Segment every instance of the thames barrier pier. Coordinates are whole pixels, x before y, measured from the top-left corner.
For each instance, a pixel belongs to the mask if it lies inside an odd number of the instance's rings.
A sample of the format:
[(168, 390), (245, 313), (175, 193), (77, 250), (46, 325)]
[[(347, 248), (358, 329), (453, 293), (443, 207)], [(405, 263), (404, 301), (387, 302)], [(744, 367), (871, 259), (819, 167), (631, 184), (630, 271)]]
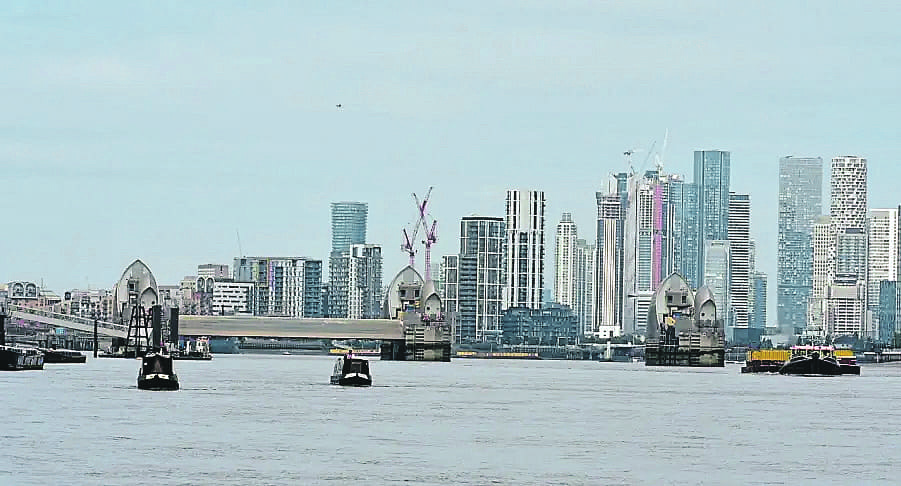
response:
[(647, 336), (645, 358), (647, 366), (724, 367), (725, 335), (723, 321), (717, 315), (716, 305), (712, 293), (708, 287), (703, 286), (693, 293), (687, 281), (677, 273), (673, 273), (662, 282), (656, 291), (648, 311)]
[(451, 339), (453, 335), (454, 319), (443, 312), (443, 303), (437, 292), (433, 280), (424, 280), (415, 267), (407, 266), (391, 281), (384, 303), (383, 318), (400, 320), (403, 325), (403, 340), (382, 340), (381, 360), (430, 361), (450, 362), (451, 358)]

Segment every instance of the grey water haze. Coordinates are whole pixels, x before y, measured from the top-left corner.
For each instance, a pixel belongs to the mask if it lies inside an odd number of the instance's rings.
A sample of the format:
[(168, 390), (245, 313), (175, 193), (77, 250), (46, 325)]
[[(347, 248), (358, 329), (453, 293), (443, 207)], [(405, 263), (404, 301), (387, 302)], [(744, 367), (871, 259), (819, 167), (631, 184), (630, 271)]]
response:
[(43, 372), (0, 373), (0, 485), (85, 484), (218, 484), (611, 484), (896, 484), (898, 468), (893, 449), (901, 436), (901, 415), (895, 411), (901, 393), (901, 365), (864, 366), (861, 377), (807, 378), (740, 374), (737, 364), (721, 369), (649, 368), (643, 365), (576, 361), (522, 361), (456, 360), (449, 364), (372, 361), (374, 387), (355, 390), (327, 385), (333, 359), (313, 356), (241, 355), (216, 357), (212, 362), (176, 362), (182, 389), (177, 392), (144, 392), (136, 389), (137, 360), (89, 359), (87, 365), (47, 365)]

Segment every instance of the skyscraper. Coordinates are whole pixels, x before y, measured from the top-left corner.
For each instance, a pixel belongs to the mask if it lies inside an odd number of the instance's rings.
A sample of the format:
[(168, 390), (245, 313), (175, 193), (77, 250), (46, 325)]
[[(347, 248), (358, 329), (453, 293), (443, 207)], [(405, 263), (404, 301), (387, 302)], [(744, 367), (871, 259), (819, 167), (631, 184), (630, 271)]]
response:
[(673, 252), (673, 270), (682, 275), (691, 286), (696, 289), (701, 281), (698, 275), (698, 262), (702, 252), (699, 250), (697, 185), (693, 183), (686, 183), (682, 181), (671, 181), (670, 186), (670, 200), (673, 207), (673, 232), (672, 236)]
[[(714, 150), (712, 151), (694, 151), (694, 183), (697, 187), (698, 195), (698, 249), (706, 249), (706, 242), (713, 240), (728, 240), (728, 224), (730, 177), (730, 152)], [(705, 274), (704, 267), (704, 252), (699, 252), (698, 265), (698, 274), (702, 279)], [(707, 284), (703, 280), (699, 284)]]
[(575, 299), (574, 292), (575, 284), (576, 262), (575, 256), (577, 235), (577, 228), (571, 217), (571, 213), (563, 213), (560, 221), (557, 225), (556, 231), (555, 264), (554, 302), (569, 306), (574, 309)]
[(879, 328), (879, 308), (881, 301), (879, 294), (881, 281), (898, 281), (899, 253), (899, 208), (890, 208), (888, 209), (873, 209), (869, 211), (869, 223), (867, 271), (868, 277), (868, 305), (874, 320), (874, 327)]
[(779, 167), (777, 273), (777, 324), (782, 333), (791, 334), (806, 327), (813, 286), (813, 246), (812, 239), (813, 225), (822, 212), (823, 163), (821, 157), (811, 158), (786, 156), (780, 159)]
[[(832, 232), (832, 225), (829, 216), (820, 216), (813, 225), (812, 232), (812, 252), (811, 293), (809, 305), (807, 324), (806, 328), (814, 333), (823, 334), (825, 327), (823, 321), (823, 308), (822, 304), (826, 287), (834, 270), (834, 257), (832, 253), (834, 245), (834, 236)], [(798, 334), (804, 333), (805, 327), (794, 327), (796, 328), (781, 330), (785, 333)]]
[(337, 202), (331, 204), (332, 247), (329, 259), (329, 279), (328, 283), (329, 299), (327, 312), (330, 317), (347, 317), (349, 313), (349, 282), (350, 246), (357, 244), (365, 244), (368, 207), (367, 203), (361, 202)]
[(495, 339), (501, 331), (500, 320), (502, 313), (505, 282), (504, 273), (504, 242), (506, 237), (503, 219), (498, 217), (471, 216), (462, 218), (460, 228), (460, 251), (458, 255), (444, 256), (442, 264), (442, 279), (445, 283), (446, 309), (457, 313), (456, 342), (482, 342)]
[[(830, 332), (856, 332), (862, 335), (868, 334), (865, 325), (867, 274), (867, 159), (855, 156), (843, 156), (832, 158), (831, 191), (831, 201), (830, 210), (835, 260), (832, 281), (835, 285), (827, 291), (827, 297), (837, 303), (830, 304), (827, 324)], [(859, 296), (858, 286), (864, 287), (862, 302), (852, 304), (849, 299), (854, 299), (853, 295)], [(861, 316), (851, 316), (851, 309), (860, 309)], [(851, 283), (851, 278), (856, 279), (856, 284)], [(857, 326), (856, 330), (848, 331)]]
[(597, 248), (596, 244), (589, 244), (583, 239), (576, 240), (575, 253), (576, 263), (575, 267), (574, 292), (574, 303), (573, 307), (574, 313), (579, 317), (582, 334), (593, 334), (593, 319), (597, 296), (594, 288), (596, 280)]
[(731, 252), (729, 240), (708, 240), (705, 244), (704, 284), (711, 290), (716, 306), (718, 316), (722, 315), (725, 323), (727, 340), (733, 340), (732, 330), (733, 314), (730, 296), (730, 275), (731, 267), (730, 258)]
[(623, 291), (636, 297), (624, 300), (623, 320), (625, 331), (643, 334), (649, 306), (654, 292), (663, 278), (671, 273), (673, 268), (673, 246), (671, 238), (674, 209), (669, 200), (671, 183), (671, 177), (655, 170), (645, 172), (642, 177), (634, 176), (630, 178), (628, 197), (624, 211), (625, 220), (623, 270)]
[(621, 315), (623, 296), (622, 276), (623, 254), (623, 237), (624, 221), (622, 215), (622, 199), (617, 190), (616, 180), (612, 180), (609, 193), (596, 192), (598, 210), (597, 229), (597, 263), (595, 267), (595, 303), (593, 323), (593, 330), (598, 336), (607, 338), (622, 335), (623, 331)]
[(332, 252), (337, 252), (348, 251), (351, 244), (365, 244), (368, 208), (367, 202), (337, 202), (331, 204), (332, 246)]
[(505, 308), (521, 306), (536, 309), (540, 308), (544, 289), (545, 225), (545, 196), (543, 191), (517, 190), (508, 190), (506, 198), (506, 241), (505, 270), (506, 280), (504, 304)]
[(754, 272), (751, 281), (751, 289), (749, 301), (749, 331), (752, 335), (752, 341), (760, 339), (760, 335), (764, 332), (767, 322), (767, 274), (760, 272)]
[(749, 325), (749, 295), (751, 274), (750, 249), (750, 199), (748, 194), (738, 194), (731, 192), (730, 200), (728, 234), (731, 252), (730, 259), (730, 299), (733, 312), (733, 318), (731, 324), (734, 329), (732, 334), (734, 343), (746, 344), (753, 340), (748, 333)]

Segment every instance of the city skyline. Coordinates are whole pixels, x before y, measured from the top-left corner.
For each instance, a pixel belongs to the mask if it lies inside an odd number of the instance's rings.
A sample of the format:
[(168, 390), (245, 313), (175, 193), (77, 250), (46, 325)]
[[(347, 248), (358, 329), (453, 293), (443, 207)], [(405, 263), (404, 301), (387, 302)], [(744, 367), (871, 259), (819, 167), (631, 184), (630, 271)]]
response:
[[(652, 140), (661, 148), (665, 129), (670, 129), (663, 163), (668, 173), (691, 176), (693, 150), (721, 149), (731, 151), (732, 191), (752, 196), (751, 237), (758, 242), (757, 268), (770, 277), (769, 321), (773, 323), (776, 267), (778, 159), (789, 154), (824, 158), (854, 153), (868, 159), (873, 178), (869, 183), (870, 208), (896, 207), (893, 185), (901, 144), (895, 135), (896, 90), (901, 70), (891, 59), (901, 38), (893, 20), (901, 7), (890, 1), (868, 10), (841, 3), (819, 10), (815, 23), (805, 2), (782, 2), (750, 8), (746, 5), (568, 4), (552, 6), (472, 3), (444, 16), (425, 4), (395, 13), (375, 6), (359, 6), (351, 17), (340, 5), (249, 7), (199, 3), (146, 10), (140, 17), (114, 2), (77, 7), (18, 4), (0, 16), (8, 49), (0, 54), (6, 64), (20, 67), (4, 76), (8, 87), (1, 95), (11, 121), (0, 127), (7, 227), (17, 235), (0, 242), (4, 280), (42, 281), (51, 289), (111, 287), (125, 265), (139, 257), (151, 266), (162, 282), (176, 283), (199, 262), (228, 262), (241, 255), (303, 255), (328, 261), (330, 202), (352, 200), (369, 202), (369, 241), (382, 245), (386, 275), (404, 266), (399, 232), (418, 217), (409, 194), (436, 185), (431, 211), (442, 229), (453, 228), (465, 214), (503, 216), (505, 189), (526, 186), (546, 192), (548, 216), (569, 211), (584, 233), (593, 227), (596, 208), (591, 194), (603, 189), (608, 174), (629, 169), (622, 152), (640, 147), (632, 163), (642, 170)], [(441, 237), (432, 255), (454, 253), (454, 238)], [(212, 8), (218, 13), (214, 24), (202, 14)], [(699, 107), (724, 106), (717, 114)], [(867, 28), (847, 32), (849, 23)], [(744, 19), (737, 31), (731, 18)]]

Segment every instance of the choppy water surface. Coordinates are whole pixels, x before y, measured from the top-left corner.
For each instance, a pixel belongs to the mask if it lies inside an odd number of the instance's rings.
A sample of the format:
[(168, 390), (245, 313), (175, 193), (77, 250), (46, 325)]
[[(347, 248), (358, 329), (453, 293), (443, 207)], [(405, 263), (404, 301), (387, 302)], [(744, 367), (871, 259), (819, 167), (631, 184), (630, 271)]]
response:
[(868, 366), (860, 377), (808, 378), (740, 374), (737, 365), (721, 369), (648, 368), (641, 365), (588, 362), (456, 360), (452, 363), (372, 362), (375, 386), (364, 390), (328, 386), (333, 359), (325, 357), (265, 355), (218, 356), (211, 362), (176, 362), (182, 388), (179, 392), (148, 392), (136, 390), (137, 360), (90, 359), (86, 365), (47, 365), (43, 372), (0, 373), (0, 484), (390, 484), (811, 484), (899, 484), (901, 472), (895, 449), (901, 437), (901, 365)]

